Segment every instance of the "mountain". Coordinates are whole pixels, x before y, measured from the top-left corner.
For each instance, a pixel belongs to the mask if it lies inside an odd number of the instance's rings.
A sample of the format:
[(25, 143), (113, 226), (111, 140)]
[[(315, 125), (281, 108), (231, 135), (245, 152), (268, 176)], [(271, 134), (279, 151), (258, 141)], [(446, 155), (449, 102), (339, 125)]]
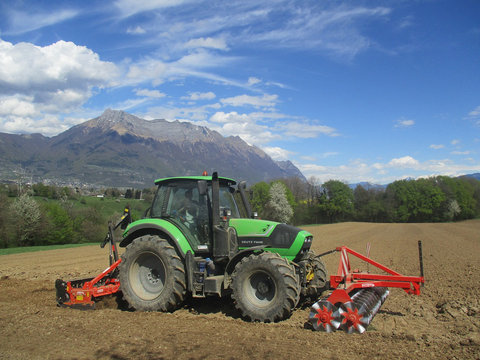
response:
[(469, 174), (462, 176), (465, 177), (472, 178), (480, 181), (480, 173), (472, 173), (474, 174)]
[(0, 180), (10, 180), (20, 168), (34, 181), (50, 181), (60, 184), (87, 184), (95, 186), (139, 187), (150, 187), (156, 178), (184, 175), (199, 175), (206, 170), (209, 174), (217, 170), (220, 175), (240, 180), (247, 180), (248, 184), (280, 178), (295, 176), (305, 179), (299, 170), (289, 161), (276, 162), (259, 148), (249, 145), (237, 136), (224, 137), (217, 132), (204, 127), (178, 121), (171, 122), (160, 119), (149, 121), (134, 116), (125, 112), (107, 109), (101, 116), (77, 125), (51, 139), (38, 134), (24, 135), (0, 134)]

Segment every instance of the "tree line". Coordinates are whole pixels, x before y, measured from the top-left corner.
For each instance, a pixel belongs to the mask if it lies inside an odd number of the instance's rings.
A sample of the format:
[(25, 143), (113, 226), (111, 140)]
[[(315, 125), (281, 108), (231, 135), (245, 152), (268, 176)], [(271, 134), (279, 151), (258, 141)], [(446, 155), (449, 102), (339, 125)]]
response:
[[(346, 183), (336, 180), (331, 180), (321, 184), (314, 176), (307, 181), (296, 178), (281, 179), (269, 183), (263, 182), (255, 184), (249, 188), (251, 206), (260, 218), (297, 225), (331, 223), (346, 221), (385, 222), (433, 222), (456, 221), (480, 217), (480, 181), (469, 177), (454, 178), (438, 176), (424, 179), (396, 181), (385, 187), (366, 186), (358, 185), (353, 189)], [(134, 218), (140, 218), (151, 202), (155, 188), (141, 190), (128, 189), (124, 192), (114, 188), (104, 190), (101, 198), (82, 196), (74, 189), (36, 184), (29, 187), (10, 184), (0, 186), (0, 247), (7, 247), (92, 242), (101, 242), (105, 236), (108, 222), (120, 217), (126, 204), (130, 201)]]
[[(312, 177), (306, 182), (298, 178), (292, 178), (280, 180), (270, 183), (260, 182), (250, 188), (252, 208), (256, 210), (261, 218), (293, 223), (297, 225), (306, 224), (332, 223), (346, 221), (385, 222), (439, 222), (465, 220), (480, 217), (480, 181), (468, 177), (452, 178), (445, 175), (414, 180), (398, 180), (385, 187), (358, 185), (353, 189), (346, 183), (336, 180), (331, 180), (321, 184), (316, 178)], [(270, 206), (274, 184), (283, 184), (283, 191), (287, 204), (272, 212)], [(280, 219), (280, 215), (289, 205), (293, 210), (290, 217)]]
[[(71, 243), (94, 243), (101, 242), (106, 235), (108, 221), (115, 221), (122, 215), (124, 206), (128, 203), (132, 209), (135, 217), (140, 218), (153, 197), (153, 189), (145, 189), (141, 191), (129, 189), (127, 198), (120, 190), (113, 188), (108, 188), (99, 193), (102, 197), (80, 195), (74, 188), (52, 186), (41, 184), (35, 184), (31, 186), (10, 184), (0, 186), (0, 248), (24, 246), (49, 245), (57, 245)], [(145, 201), (135, 201), (135, 196), (139, 200), (141, 193)]]

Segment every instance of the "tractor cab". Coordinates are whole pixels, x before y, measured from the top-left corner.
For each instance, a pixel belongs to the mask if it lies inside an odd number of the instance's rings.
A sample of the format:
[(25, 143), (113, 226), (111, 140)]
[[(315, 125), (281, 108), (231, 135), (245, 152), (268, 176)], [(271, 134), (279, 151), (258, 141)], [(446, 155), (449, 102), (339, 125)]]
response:
[(195, 254), (208, 254), (212, 252), (213, 234), (213, 226), (217, 225), (213, 215), (218, 212), (220, 218), (225, 215), (229, 218), (240, 218), (240, 212), (235, 199), (235, 181), (227, 178), (218, 178), (218, 198), (212, 194), (212, 177), (204, 176), (197, 177), (181, 177), (160, 179), (155, 182), (158, 188), (150, 210), (150, 219), (163, 219), (173, 224), (183, 233)]

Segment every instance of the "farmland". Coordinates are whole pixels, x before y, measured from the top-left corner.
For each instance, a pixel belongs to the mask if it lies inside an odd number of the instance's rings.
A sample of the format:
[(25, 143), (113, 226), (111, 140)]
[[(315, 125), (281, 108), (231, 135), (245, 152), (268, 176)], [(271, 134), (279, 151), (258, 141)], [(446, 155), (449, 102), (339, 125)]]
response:
[[(113, 298), (102, 299), (94, 311), (81, 311), (56, 307), (54, 284), (56, 278), (72, 279), (96, 275), (108, 265), (107, 251), (97, 245), (0, 256), (0, 359), (171, 359), (241, 359), (252, 358), (343, 359), (347, 358), (370, 359), (383, 358), (462, 359), (479, 359), (480, 353), (480, 220), (471, 220), (457, 223), (390, 224), (348, 223), (306, 227), (314, 236), (313, 248), (318, 254), (344, 244), (364, 254), (367, 243), (371, 244), (370, 257), (406, 275), (418, 275), (417, 240), (423, 241), (426, 284), (420, 296), (410, 296), (398, 289), (394, 289), (364, 335), (353, 334), (312, 332), (306, 325), (310, 308), (298, 308), (289, 319), (275, 324), (249, 323), (241, 320), (228, 299), (190, 300), (180, 309), (172, 313), (143, 313), (120, 310)], [(335, 273), (338, 265), (338, 253), (324, 257), (329, 273)], [(364, 264), (354, 262), (353, 266), (366, 270)]]

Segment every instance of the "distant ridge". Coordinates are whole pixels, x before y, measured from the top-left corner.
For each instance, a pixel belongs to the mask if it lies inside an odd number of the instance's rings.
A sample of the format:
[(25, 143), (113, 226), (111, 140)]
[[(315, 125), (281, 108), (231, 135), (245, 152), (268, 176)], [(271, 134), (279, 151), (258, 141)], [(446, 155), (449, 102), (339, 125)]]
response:
[(122, 111), (107, 109), (102, 115), (75, 126), (56, 136), (48, 138), (39, 134), (25, 135), (16, 135), (0, 133), (0, 180), (6, 181), (14, 179), (20, 170), (34, 182), (45, 181), (57, 184), (130, 187), (151, 187), (155, 179), (163, 177), (200, 174), (205, 170), (209, 172), (218, 171), (220, 175), (247, 181), (251, 185), (257, 182), (295, 176), (305, 179), (302, 173), (289, 161), (276, 162), (259, 148), (249, 145), (238, 136), (224, 137), (216, 131), (186, 122), (175, 121), (171, 122), (161, 119), (148, 121)]

